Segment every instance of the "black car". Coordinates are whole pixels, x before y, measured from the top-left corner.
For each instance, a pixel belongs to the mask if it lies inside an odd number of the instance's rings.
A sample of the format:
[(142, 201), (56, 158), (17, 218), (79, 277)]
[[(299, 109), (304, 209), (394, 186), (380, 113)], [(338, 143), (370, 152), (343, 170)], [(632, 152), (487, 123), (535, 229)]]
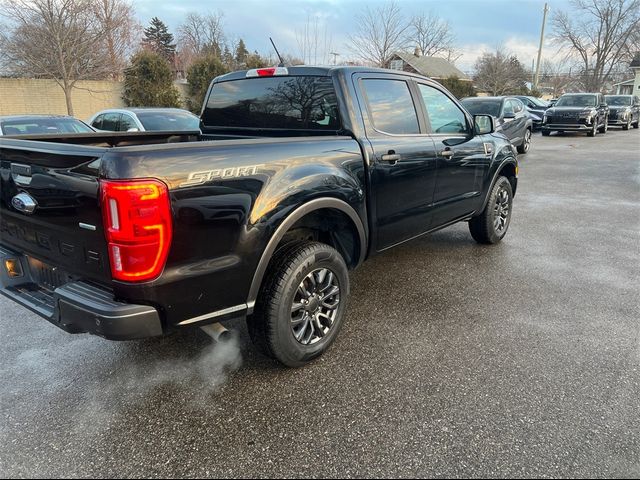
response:
[(554, 107), (547, 110), (543, 118), (542, 135), (547, 137), (553, 131), (561, 132), (568, 131), (573, 131), (586, 132), (588, 136), (593, 137), (599, 132), (603, 134), (607, 132), (608, 122), (609, 108), (603, 95), (599, 93), (571, 93), (562, 95), (558, 100)]
[(461, 100), (464, 107), (473, 115), (492, 115), (495, 119), (495, 127), (496, 131), (504, 134), (517, 149), (519, 153), (524, 154), (530, 149), (533, 127), (533, 121), (531, 117), (528, 113), (522, 101), (514, 97), (469, 97)]
[(540, 130), (542, 123), (542, 119), (546, 111), (551, 105), (543, 100), (533, 96), (527, 96), (521, 95), (523, 96), (514, 96), (522, 101), (529, 113), (533, 121), (533, 125), (535, 130)]
[(628, 95), (606, 95), (605, 99), (609, 107), (609, 116), (608, 125), (613, 126), (621, 126), (623, 130), (627, 130), (632, 126), (638, 129), (640, 117), (640, 99), (638, 96)]

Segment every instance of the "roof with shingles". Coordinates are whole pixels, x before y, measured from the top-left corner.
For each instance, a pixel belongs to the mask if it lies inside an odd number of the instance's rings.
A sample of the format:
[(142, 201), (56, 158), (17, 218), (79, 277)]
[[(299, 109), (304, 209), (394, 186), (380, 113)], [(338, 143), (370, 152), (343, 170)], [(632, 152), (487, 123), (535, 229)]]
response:
[(417, 56), (411, 53), (403, 52), (397, 52), (394, 56), (401, 59), (422, 75), (429, 77), (442, 79), (455, 76), (462, 80), (471, 80), (466, 74), (457, 68), (451, 63), (444, 58), (425, 56)]

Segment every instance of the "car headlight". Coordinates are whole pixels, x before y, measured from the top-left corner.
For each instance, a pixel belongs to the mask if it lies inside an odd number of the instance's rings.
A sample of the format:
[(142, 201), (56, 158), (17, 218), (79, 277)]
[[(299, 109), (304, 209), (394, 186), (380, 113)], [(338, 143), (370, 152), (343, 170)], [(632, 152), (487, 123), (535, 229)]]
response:
[(548, 118), (546, 114), (544, 116), (543, 114), (542, 123), (547, 123), (547, 120)]

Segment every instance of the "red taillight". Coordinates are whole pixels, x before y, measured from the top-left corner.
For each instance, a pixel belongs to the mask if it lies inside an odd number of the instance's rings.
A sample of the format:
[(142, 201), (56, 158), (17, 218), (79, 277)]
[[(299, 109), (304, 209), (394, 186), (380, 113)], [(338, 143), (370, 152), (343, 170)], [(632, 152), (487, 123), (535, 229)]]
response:
[(124, 281), (146, 281), (158, 277), (164, 268), (172, 238), (172, 226), (169, 196), (167, 186), (161, 181), (154, 179), (125, 181), (101, 181), (101, 196), (104, 224), (107, 240), (113, 278)]
[(285, 67), (265, 67), (267, 68), (252, 69), (247, 71), (246, 76), (247, 78), (260, 77), (283, 76), (288, 75), (288, 69)]

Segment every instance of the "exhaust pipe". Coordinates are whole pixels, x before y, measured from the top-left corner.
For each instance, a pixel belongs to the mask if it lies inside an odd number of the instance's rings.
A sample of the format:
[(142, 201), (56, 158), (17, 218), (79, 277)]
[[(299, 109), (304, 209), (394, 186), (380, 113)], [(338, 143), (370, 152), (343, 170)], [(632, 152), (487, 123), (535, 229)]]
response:
[(225, 328), (222, 324), (218, 323), (213, 323), (201, 327), (201, 329), (213, 339), (217, 342), (225, 342), (231, 339), (232, 336), (230, 331)]

